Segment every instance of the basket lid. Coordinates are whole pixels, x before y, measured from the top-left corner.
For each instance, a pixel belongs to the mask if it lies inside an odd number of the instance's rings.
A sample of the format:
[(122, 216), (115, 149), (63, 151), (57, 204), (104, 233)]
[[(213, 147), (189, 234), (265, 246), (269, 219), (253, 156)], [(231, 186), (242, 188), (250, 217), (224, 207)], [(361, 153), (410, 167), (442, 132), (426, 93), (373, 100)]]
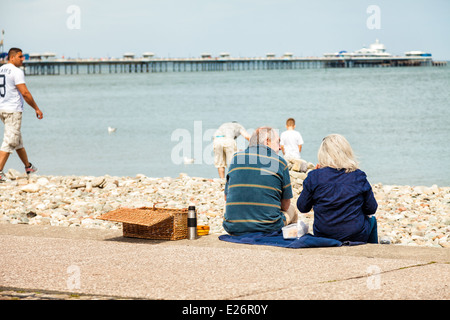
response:
[(117, 222), (127, 223), (141, 225), (146, 226), (150, 226), (154, 225), (171, 218), (176, 214), (188, 213), (186, 209), (177, 209), (157, 208), (153, 207), (154, 208), (148, 208), (146, 207), (133, 209), (127, 208), (121, 208), (105, 213), (98, 217), (98, 219)]

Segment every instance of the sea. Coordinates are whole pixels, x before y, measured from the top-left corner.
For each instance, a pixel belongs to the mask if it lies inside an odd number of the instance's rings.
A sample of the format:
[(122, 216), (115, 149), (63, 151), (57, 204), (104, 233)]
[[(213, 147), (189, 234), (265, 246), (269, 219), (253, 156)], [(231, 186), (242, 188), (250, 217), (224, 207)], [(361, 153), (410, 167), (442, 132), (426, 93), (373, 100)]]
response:
[[(40, 175), (127, 176), (132, 177), (141, 174), (151, 177), (178, 177), (182, 172), (193, 177), (217, 178), (218, 174), (213, 162), (212, 138), (215, 130), (224, 122), (236, 121), (242, 124), (250, 134), (259, 126), (271, 126), (283, 132), (287, 118), (293, 117), (304, 141), (301, 157), (307, 161), (316, 164), (318, 149), (323, 138), (332, 133), (343, 134), (350, 143), (371, 184), (401, 185), (450, 186), (450, 66), (440, 67), (361, 68), (337, 69), (257, 70), (193, 72), (133, 73), (117, 73), (26, 76), (27, 86), (44, 114), (42, 121), (37, 119), (33, 110), (26, 105), (22, 127), (23, 141), (31, 162), (38, 167)], [(24, 167), (15, 153), (8, 160), (4, 170), (12, 168), (22, 171)], [(246, 149), (247, 141), (241, 137), (237, 139), (238, 150)], [(116, 128), (113, 133), (107, 128)]]

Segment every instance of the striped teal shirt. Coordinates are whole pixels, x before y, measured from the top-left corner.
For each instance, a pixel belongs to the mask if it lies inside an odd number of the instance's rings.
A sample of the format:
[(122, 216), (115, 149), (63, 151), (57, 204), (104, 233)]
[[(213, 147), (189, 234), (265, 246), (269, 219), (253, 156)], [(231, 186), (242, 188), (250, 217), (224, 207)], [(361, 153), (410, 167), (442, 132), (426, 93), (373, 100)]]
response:
[(227, 198), (223, 226), (226, 231), (231, 234), (236, 235), (252, 232), (270, 232), (278, 230), (284, 226), (285, 217), (281, 210), (281, 199), (290, 199), (293, 197), (287, 162), (272, 149), (263, 145), (259, 145), (255, 147), (249, 147), (245, 151), (236, 153), (233, 158), (228, 171), (225, 192)]

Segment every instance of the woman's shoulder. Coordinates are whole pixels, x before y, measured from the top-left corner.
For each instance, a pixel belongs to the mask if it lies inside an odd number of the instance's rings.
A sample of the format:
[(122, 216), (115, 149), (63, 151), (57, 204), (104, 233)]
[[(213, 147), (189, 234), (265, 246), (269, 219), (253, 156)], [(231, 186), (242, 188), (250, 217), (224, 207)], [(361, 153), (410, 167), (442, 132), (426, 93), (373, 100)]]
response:
[(315, 177), (339, 176), (352, 176), (356, 179), (366, 179), (367, 177), (365, 172), (359, 169), (356, 170), (348, 173), (345, 172), (345, 169), (337, 169), (329, 167), (325, 167), (321, 168), (315, 169), (308, 173), (308, 176)]
[(354, 171), (356, 176), (359, 182), (360, 181), (367, 181), (367, 176), (365, 172), (359, 169), (358, 169)]
[(358, 168), (355, 172), (354, 170), (355, 178), (355, 182), (359, 185), (360, 185), (363, 191), (367, 191), (371, 189), (371, 186), (367, 178), (367, 176), (365, 172), (359, 169)]
[(322, 168), (318, 168), (308, 172), (307, 177), (305, 180), (307, 179), (312, 182), (317, 183), (322, 182), (322, 183), (327, 181), (331, 179), (336, 175), (337, 171), (338, 170), (328, 167), (324, 167)]
[(360, 169), (355, 169), (357, 170), (353, 171), (354, 174), (358, 176), (365, 177), (366, 177), (366, 173)]

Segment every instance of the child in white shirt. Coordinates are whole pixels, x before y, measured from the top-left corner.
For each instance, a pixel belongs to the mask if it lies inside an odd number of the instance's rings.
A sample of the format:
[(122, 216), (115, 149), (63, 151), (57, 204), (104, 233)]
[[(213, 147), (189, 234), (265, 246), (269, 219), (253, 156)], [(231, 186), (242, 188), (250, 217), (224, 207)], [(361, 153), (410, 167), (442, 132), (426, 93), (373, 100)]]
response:
[(289, 118), (286, 122), (286, 128), (287, 130), (282, 133), (280, 137), (280, 144), (283, 155), (285, 159), (300, 159), (300, 155), (302, 148), (304, 142), (300, 133), (295, 130), (295, 119)]

